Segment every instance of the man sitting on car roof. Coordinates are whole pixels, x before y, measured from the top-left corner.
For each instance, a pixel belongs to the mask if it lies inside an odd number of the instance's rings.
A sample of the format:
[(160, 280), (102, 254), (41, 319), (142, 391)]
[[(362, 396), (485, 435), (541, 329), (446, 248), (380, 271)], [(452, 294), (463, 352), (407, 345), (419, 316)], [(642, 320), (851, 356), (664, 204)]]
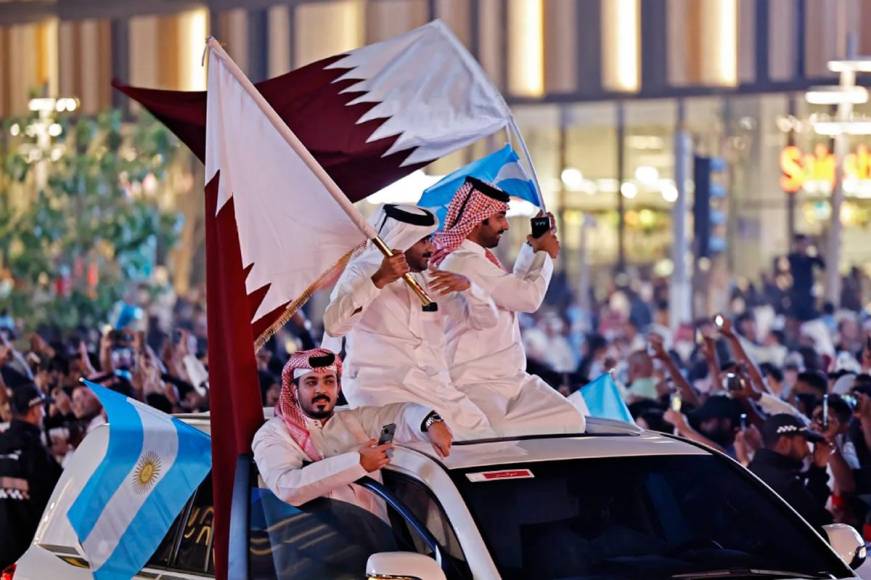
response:
[(252, 444), (255, 462), (265, 483), (277, 497), (293, 505), (301, 505), (315, 498), (325, 496), (355, 504), (374, 513), (380, 512), (372, 497), (353, 484), (357, 479), (377, 471), (389, 462), (392, 443), (379, 444), (377, 437), (385, 425), (394, 424), (396, 441), (430, 440), (440, 455), (449, 455), (452, 441), (451, 431), (440, 417), (430, 409), (413, 403), (335, 410), (340, 390), (342, 363), (340, 358), (327, 349), (319, 348), (293, 354), (283, 369), (281, 393), (275, 417), (266, 422), (256, 433)]

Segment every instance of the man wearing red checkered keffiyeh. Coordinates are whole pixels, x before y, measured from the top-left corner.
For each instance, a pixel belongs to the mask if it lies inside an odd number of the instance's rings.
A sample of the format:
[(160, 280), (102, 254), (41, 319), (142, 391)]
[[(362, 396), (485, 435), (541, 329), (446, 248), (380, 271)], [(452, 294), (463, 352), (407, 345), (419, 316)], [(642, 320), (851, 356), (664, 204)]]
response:
[(452, 382), (486, 414), (494, 430), (503, 435), (522, 435), (544, 433), (570, 433), (583, 432), (585, 425), (582, 400), (575, 406), (537, 376), (526, 373), (526, 357), (519, 328), (518, 313), (531, 313), (537, 311), (544, 299), (553, 271), (553, 261), (558, 257), (559, 245), (555, 232), (551, 230), (536, 238), (529, 236), (519, 252), (512, 271), (506, 271), (492, 252), (509, 226), (506, 216), (508, 196), (499, 189), (474, 178), (468, 178), (451, 201), (445, 223), (445, 231), (435, 237), (436, 253), (432, 260), (440, 265), (440, 269), (465, 276), (492, 298), (497, 310), (497, 324), (486, 328), (474, 328), (462, 315), (450, 317), (446, 330)]
[(335, 409), (339, 398), (342, 364), (340, 358), (330, 350), (321, 348), (294, 353), (283, 369), (281, 393), (275, 416), (264, 424), (255, 435), (252, 446), (259, 472), (269, 488), (276, 496), (293, 505), (300, 505), (317, 497), (326, 496), (358, 505), (374, 513), (381, 511), (370, 496), (352, 483), (367, 474), (377, 477), (377, 472), (390, 461), (391, 443), (379, 445), (377, 438), (385, 425), (394, 424), (396, 442), (427, 440), (432, 442), (435, 453), (443, 456), (449, 454), (452, 441), (451, 431), (442, 419), (430, 409), (416, 404), (399, 404), (351, 409)]
[[(485, 242), (490, 242), (494, 248), (502, 234), (509, 227), (504, 219), (508, 209), (509, 197), (504, 192), (476, 178), (468, 177), (455, 194), (448, 208), (443, 231), (437, 234), (434, 239), (436, 250), (431, 261), (438, 266), (448, 255), (459, 247), (477, 228), (478, 231), (490, 228), (482, 234), (489, 236)], [(495, 254), (485, 244), (484, 249), (486, 258), (499, 268), (503, 268)], [(495, 218), (494, 223), (490, 224), (491, 218)]]

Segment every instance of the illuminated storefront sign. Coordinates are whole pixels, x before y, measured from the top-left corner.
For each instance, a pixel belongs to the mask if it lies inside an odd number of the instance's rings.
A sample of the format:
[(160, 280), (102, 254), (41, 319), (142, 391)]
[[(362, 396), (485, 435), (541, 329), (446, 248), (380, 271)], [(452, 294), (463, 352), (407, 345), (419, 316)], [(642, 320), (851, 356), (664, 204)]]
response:
[[(795, 146), (786, 146), (781, 153), (780, 165), (782, 173), (781, 186), (785, 192), (795, 193), (805, 188), (817, 192), (830, 192), (835, 182), (835, 156), (824, 143), (818, 143), (814, 148), (813, 153), (805, 153)], [(849, 193), (854, 193), (866, 198), (865, 192), (871, 192), (871, 152), (866, 144), (861, 144), (844, 159), (843, 165), (845, 190)]]

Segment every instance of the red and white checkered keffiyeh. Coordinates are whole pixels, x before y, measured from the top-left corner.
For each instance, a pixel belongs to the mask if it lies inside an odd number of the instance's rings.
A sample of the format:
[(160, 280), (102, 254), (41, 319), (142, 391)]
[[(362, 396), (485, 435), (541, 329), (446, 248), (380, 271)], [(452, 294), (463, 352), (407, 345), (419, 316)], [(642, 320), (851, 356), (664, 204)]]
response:
[[(458, 248), (476, 226), (487, 219), (500, 213), (508, 211), (508, 204), (493, 198), (475, 189), (472, 182), (466, 181), (458, 190), (449, 204), (444, 230), (434, 236), (435, 251), (430, 261), (437, 266), (451, 253)], [(485, 249), (486, 258), (502, 269), (500, 261), (489, 249)]]
[[(317, 461), (324, 458), (314, 445), (306, 425), (305, 416), (296, 398), (296, 390), (293, 382), (294, 378), (301, 376), (302, 372), (306, 374), (310, 372), (317, 373), (336, 372), (337, 379), (341, 377), (342, 361), (337, 355), (328, 349), (317, 348), (305, 351), (299, 351), (292, 354), (282, 371), (281, 383), (282, 383), (276, 414), (281, 417), (292, 438), (312, 461)], [(331, 357), (335, 361), (325, 366), (312, 366), (311, 359), (325, 358)]]

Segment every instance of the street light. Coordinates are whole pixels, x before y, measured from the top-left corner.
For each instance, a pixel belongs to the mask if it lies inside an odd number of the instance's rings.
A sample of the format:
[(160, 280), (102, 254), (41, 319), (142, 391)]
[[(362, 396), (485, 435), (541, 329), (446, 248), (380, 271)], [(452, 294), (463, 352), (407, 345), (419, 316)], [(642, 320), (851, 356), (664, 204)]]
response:
[(833, 86), (819, 86), (810, 88), (806, 95), (806, 99), (809, 104), (820, 105), (863, 104), (868, 102), (868, 92), (864, 87), (856, 86), (849, 87)]
[(860, 72), (871, 72), (871, 56), (829, 61), (828, 69), (839, 74), (839, 82), (837, 86), (823, 87), (814, 87), (805, 94), (808, 103), (837, 105), (837, 113), (834, 121), (825, 120), (811, 123), (818, 134), (834, 137), (835, 177), (835, 185), (831, 197), (831, 224), (826, 255), (826, 299), (835, 305), (839, 303), (841, 282), (839, 269), (842, 238), (841, 208), (844, 201), (844, 186), (843, 163), (848, 151), (847, 136), (851, 134), (865, 134), (866, 128), (871, 133), (871, 127), (864, 122), (854, 126), (853, 105), (868, 102), (868, 91), (856, 85), (856, 74)]

